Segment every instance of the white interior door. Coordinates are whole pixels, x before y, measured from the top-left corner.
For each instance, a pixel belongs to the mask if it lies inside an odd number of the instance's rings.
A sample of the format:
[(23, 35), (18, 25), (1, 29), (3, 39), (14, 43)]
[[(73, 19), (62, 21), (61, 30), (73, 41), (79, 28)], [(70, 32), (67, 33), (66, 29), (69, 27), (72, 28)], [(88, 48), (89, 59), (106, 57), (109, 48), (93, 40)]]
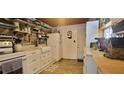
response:
[[(62, 32), (62, 41), (63, 45), (62, 43), (63, 51), (63, 58), (70, 59), (77, 59), (77, 30), (73, 29), (72, 30), (66, 29)], [(67, 36), (67, 33), (68, 31), (72, 31), (72, 37), (70, 40)]]

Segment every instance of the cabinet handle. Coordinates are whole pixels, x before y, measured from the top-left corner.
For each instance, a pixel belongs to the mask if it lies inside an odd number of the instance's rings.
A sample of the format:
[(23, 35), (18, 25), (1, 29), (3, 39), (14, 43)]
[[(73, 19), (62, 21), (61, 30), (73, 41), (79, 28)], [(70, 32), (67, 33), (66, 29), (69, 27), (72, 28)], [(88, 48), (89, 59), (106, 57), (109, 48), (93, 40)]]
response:
[(28, 58), (24, 58), (24, 59), (21, 60), (23, 61), (28, 60), (26, 59)]
[(35, 59), (33, 60), (31, 61), (34, 62), (37, 60)]
[(33, 71), (34, 71), (38, 68), (34, 68)]
[(31, 53), (34, 54), (36, 54), (36, 52)]

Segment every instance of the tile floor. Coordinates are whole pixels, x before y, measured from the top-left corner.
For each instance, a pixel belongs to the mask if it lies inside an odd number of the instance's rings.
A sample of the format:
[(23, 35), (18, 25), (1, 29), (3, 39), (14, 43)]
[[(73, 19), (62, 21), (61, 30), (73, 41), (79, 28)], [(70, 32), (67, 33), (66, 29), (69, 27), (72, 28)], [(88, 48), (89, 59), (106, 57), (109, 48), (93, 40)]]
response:
[(53, 65), (48, 68), (40, 73), (41, 74), (82, 74), (83, 72), (83, 62), (77, 62), (77, 60), (71, 60), (65, 59), (63, 60), (62, 60), (53, 64)]

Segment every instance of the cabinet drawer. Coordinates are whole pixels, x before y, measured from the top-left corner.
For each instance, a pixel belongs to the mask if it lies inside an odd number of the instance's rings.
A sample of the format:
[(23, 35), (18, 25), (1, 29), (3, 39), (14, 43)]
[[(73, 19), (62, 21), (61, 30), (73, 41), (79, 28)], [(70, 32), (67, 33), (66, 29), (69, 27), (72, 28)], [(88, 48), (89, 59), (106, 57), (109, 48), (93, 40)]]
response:
[(39, 55), (41, 54), (40, 50), (36, 50), (28, 52), (29, 57), (30, 56)]
[(33, 51), (28, 52), (29, 55), (32, 55), (37, 54), (37, 50)]
[(49, 60), (48, 58), (48, 63), (51, 63), (52, 62), (51, 57)]
[(38, 62), (38, 59), (34, 58), (31, 60), (30, 59), (31, 63), (30, 61), (31, 64), (34, 63)]
[(28, 71), (31, 73), (35, 73), (39, 70), (40, 66), (40, 64), (36, 62), (29, 64), (28, 67)]
[(44, 60), (41, 60), (40, 63), (41, 67), (44, 63)]
[(47, 59), (47, 54), (45, 53), (43, 54), (41, 54), (41, 60)]
[(29, 57), (28, 58), (28, 64), (30, 64), (36, 62), (40, 62), (40, 55), (39, 57), (37, 56), (31, 56)]
[(51, 57), (50, 59), (49, 57), (48, 62), (48, 63), (52, 63), (53, 62)]
[(29, 63), (37, 61), (37, 62), (41, 60), (40, 55), (41, 54), (36, 53), (36, 55), (34, 51), (34, 54), (31, 54), (27, 55), (27, 59)]
[(47, 55), (49, 59), (52, 55), (51, 52), (50, 52), (47, 54)]

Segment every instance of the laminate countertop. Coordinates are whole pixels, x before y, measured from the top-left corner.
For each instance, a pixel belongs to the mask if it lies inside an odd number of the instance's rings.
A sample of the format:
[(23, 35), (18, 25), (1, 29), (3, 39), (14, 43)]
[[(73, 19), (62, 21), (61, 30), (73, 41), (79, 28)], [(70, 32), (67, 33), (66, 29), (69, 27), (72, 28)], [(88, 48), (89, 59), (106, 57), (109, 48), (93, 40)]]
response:
[(43, 52), (49, 50), (47, 49), (51, 49), (47, 46), (42, 46), (36, 47), (32, 45), (28, 46), (23, 46), (23, 50), (22, 51), (13, 53), (3, 54), (0, 55), (0, 62), (2, 62), (4, 60), (14, 58), (14, 57), (25, 56), (27, 52), (32, 51), (41, 50)]
[(2, 62), (4, 60), (13, 58), (23, 56), (25, 56), (27, 52), (32, 51), (38, 50), (40, 48), (35, 47), (31, 46), (33, 47), (30, 46), (28, 47), (23, 47), (23, 50), (19, 52), (11, 53), (0, 54), (0, 62)]
[(106, 74), (124, 74), (124, 60), (113, 59), (105, 57), (104, 58), (104, 53), (97, 50), (95, 50), (87, 49), (87, 53), (88, 55), (92, 55), (94, 59), (94, 60), (96, 63), (101, 73)]

